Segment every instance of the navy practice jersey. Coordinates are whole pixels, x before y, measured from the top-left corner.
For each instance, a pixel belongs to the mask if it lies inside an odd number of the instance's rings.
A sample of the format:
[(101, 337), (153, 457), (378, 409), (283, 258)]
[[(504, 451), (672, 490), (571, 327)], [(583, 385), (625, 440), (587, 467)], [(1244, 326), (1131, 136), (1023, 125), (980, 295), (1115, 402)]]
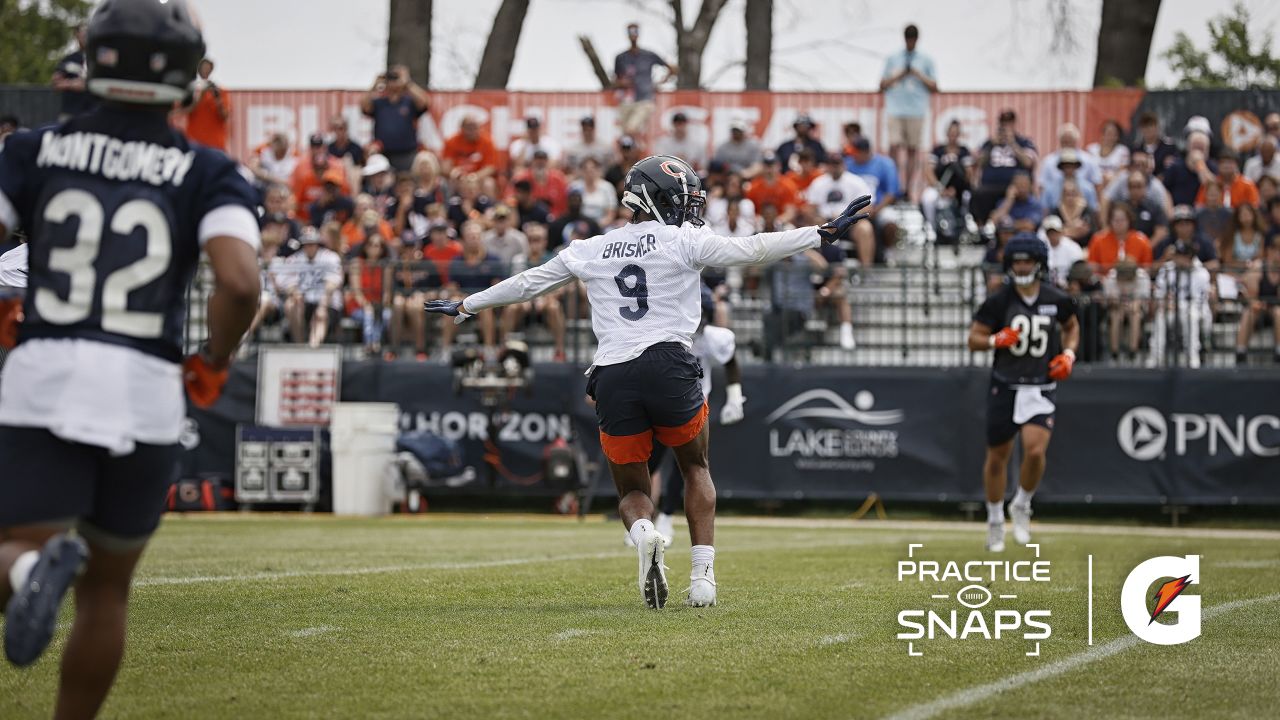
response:
[(127, 346), (173, 362), (180, 359), (186, 290), (199, 260), (202, 222), (212, 220), (209, 213), (224, 208), (243, 208), (251, 212), (257, 205), (254, 192), (233, 161), (220, 152), (192, 144), (168, 124), (164, 113), (103, 107), (58, 125), (10, 135), (0, 155), (0, 215), (11, 232), (19, 225), (26, 230), (30, 244), (29, 288), (19, 342), (37, 338), (79, 338)]
[(1012, 286), (1007, 284), (988, 297), (972, 319), (991, 328), (993, 332), (1008, 327), (1019, 330), (1019, 341), (1009, 349), (996, 349), (992, 375), (999, 381), (1015, 384), (1044, 384), (1050, 382), (1048, 375), (1050, 359), (1062, 352), (1061, 325), (1076, 315), (1076, 302), (1062, 290), (1042, 282), (1037, 297), (1029, 302)]

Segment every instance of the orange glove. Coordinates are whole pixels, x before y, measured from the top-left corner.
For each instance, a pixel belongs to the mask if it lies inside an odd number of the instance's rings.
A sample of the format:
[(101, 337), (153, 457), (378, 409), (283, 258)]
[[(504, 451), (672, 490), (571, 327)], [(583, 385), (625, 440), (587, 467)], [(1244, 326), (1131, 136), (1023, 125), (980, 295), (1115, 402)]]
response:
[(189, 398), (196, 407), (206, 409), (212, 406), (219, 398), (229, 375), (229, 363), (218, 365), (214, 363), (202, 352), (187, 357), (183, 364), (184, 381)]
[(1062, 381), (1067, 379), (1071, 374), (1075, 359), (1075, 353), (1069, 349), (1051, 359), (1049, 367), (1049, 378), (1055, 381)]
[(22, 298), (17, 298), (0, 300), (0, 348), (11, 349), (17, 344), (18, 327), (22, 319)]
[(1020, 338), (1020, 334), (1018, 330), (1010, 327), (1005, 327), (991, 336), (991, 347), (998, 349), (1003, 349), (1011, 347), (1017, 343)]

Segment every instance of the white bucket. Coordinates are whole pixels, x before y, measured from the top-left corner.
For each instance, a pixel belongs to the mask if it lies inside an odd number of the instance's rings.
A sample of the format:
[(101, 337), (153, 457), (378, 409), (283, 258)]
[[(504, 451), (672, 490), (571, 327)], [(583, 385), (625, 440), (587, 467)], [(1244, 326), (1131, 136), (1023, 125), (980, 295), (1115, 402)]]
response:
[(330, 430), (333, 465), (333, 510), (335, 515), (375, 516), (390, 512), (390, 503), (385, 490), (385, 478), (394, 457), (396, 439), (398, 432), (398, 406), (392, 403), (336, 403), (333, 408)]

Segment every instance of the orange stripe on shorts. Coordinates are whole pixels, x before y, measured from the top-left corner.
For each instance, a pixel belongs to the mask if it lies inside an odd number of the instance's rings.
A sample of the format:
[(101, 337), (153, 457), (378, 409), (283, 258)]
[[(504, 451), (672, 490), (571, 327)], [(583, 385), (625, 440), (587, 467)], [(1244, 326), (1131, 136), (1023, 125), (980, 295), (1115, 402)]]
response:
[(668, 447), (678, 447), (686, 444), (694, 439), (701, 432), (707, 421), (709, 412), (708, 404), (704, 401), (703, 406), (690, 420), (678, 427), (654, 427), (654, 433), (657, 440)]
[(623, 436), (612, 436), (600, 430), (600, 440), (602, 448), (608, 460), (615, 464), (624, 464), (642, 462), (648, 462), (652, 451), (653, 430), (646, 430), (641, 433)]

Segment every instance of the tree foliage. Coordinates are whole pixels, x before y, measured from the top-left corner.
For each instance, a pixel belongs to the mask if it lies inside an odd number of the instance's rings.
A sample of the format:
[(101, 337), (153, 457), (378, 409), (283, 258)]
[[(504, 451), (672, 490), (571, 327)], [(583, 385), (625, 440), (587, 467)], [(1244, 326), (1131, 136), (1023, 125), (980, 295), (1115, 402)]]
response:
[(59, 60), (73, 46), (76, 27), (87, 20), (92, 8), (91, 0), (0, 0), (0, 84), (48, 83)]
[(1187, 35), (1180, 31), (1176, 34), (1174, 44), (1161, 55), (1181, 78), (1177, 86), (1182, 89), (1205, 88), (1226, 88), (1245, 89), (1255, 87), (1274, 87), (1280, 84), (1280, 59), (1272, 56), (1271, 45), (1273, 38), (1270, 28), (1260, 32), (1243, 3), (1237, 2), (1229, 14), (1220, 14), (1209, 21), (1210, 44), (1206, 50), (1198, 49)]

